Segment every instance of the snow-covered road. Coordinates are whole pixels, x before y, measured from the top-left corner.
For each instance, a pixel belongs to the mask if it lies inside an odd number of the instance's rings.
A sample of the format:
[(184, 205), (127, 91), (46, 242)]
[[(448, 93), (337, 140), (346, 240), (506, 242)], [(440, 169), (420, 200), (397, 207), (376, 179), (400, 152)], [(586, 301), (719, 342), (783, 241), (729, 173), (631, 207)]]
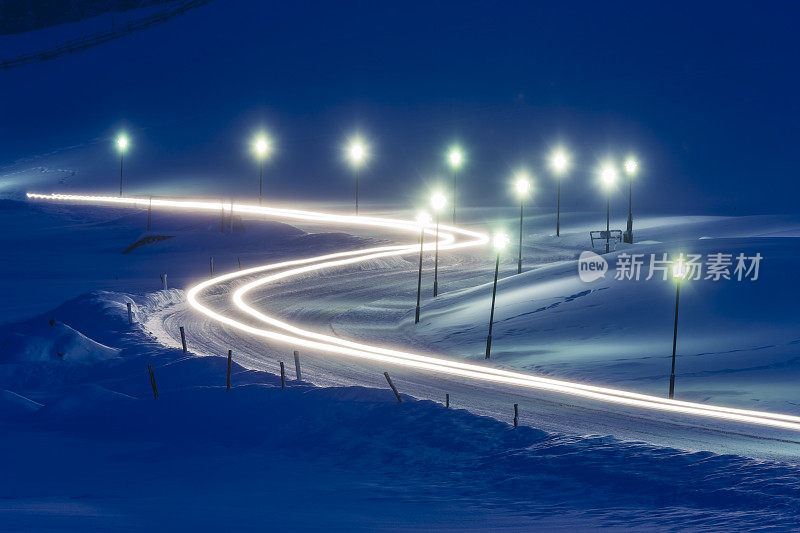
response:
[[(275, 371), (277, 360), (289, 360), (292, 348), (302, 350), (304, 379), (319, 385), (361, 384), (384, 386), (382, 372), (389, 369), (402, 393), (442, 401), (447, 392), (453, 405), (503, 420), (511, 419), (513, 402), (521, 405), (521, 422), (560, 432), (608, 434), (689, 449), (699, 449), (785, 459), (795, 456), (800, 438), (800, 417), (678, 401), (605, 387), (548, 378), (488, 364), (466, 363), (455, 358), (462, 354), (433, 355), (416, 347), (388, 348), (396, 345), (391, 332), (398, 313), (371, 312), (360, 342), (324, 332), (345, 314), (371, 301), (406, 308), (413, 267), (401, 257), (419, 254), (419, 243), (372, 247), (274, 263), (224, 274), (194, 286), (188, 293), (188, 304), (174, 303), (151, 316), (146, 325), (164, 344), (178, 345), (177, 327), (182, 324), (189, 334), (191, 348), (195, 353), (219, 355), (233, 348), (237, 362), (244, 366)], [(223, 206), (218, 202), (154, 200), (153, 206), (221, 211), (227, 209), (245, 216), (287, 218), (299, 223), (365, 227), (383, 233), (388, 229), (417, 236), (420, 228), (413, 222), (371, 217), (356, 217), (243, 205)], [(479, 232), (442, 226), (442, 276), (463, 281), (478, 278), (482, 266), (466, 248), (483, 246), (488, 238)], [(140, 203), (148, 200), (108, 197), (46, 196), (40, 198), (96, 203)], [(427, 234), (433, 236), (435, 231), (429, 226)], [(431, 238), (425, 249), (434, 247)]]

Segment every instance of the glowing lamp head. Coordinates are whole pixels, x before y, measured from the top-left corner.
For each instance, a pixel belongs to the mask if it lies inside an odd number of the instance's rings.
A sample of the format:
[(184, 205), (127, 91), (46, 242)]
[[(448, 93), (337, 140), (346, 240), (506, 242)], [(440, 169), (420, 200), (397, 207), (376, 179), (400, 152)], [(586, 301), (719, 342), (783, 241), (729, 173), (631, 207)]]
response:
[(367, 148), (364, 142), (359, 139), (351, 141), (347, 149), (347, 155), (352, 165), (359, 167), (365, 160), (367, 156)]
[(628, 158), (624, 164), (624, 168), (627, 175), (631, 176), (635, 175), (638, 169), (638, 162), (632, 158)]
[(565, 151), (558, 149), (551, 156), (550, 161), (550, 165), (555, 174), (560, 176), (566, 171), (569, 164), (569, 160), (567, 155)]
[(616, 181), (617, 177), (617, 171), (613, 166), (609, 165), (605, 165), (600, 172), (600, 176), (602, 184), (607, 188), (611, 188)]
[(498, 232), (494, 234), (492, 241), (492, 245), (495, 250), (499, 252), (501, 251), (509, 244), (510, 240), (509, 236), (503, 232)]
[(422, 210), (417, 213), (416, 219), (417, 223), (421, 226), (425, 226), (431, 223), (431, 215), (426, 211)]
[(432, 209), (436, 212), (440, 211), (444, 208), (447, 203), (447, 199), (443, 193), (439, 192), (434, 192), (431, 197), (431, 205)]
[(258, 136), (252, 145), (256, 155), (260, 158), (266, 157), (269, 153), (271, 149), (271, 144), (269, 140), (264, 136)]
[(450, 165), (453, 169), (458, 169), (462, 165), (463, 161), (463, 154), (460, 149), (456, 148), (452, 148), (448, 155), (448, 161)]
[(116, 143), (119, 150), (123, 152), (126, 150), (129, 144), (129, 141), (126, 135), (123, 134), (117, 137)]
[(253, 149), (255, 154), (258, 159), (263, 159), (269, 156), (272, 149), (272, 144), (269, 138), (263, 135), (256, 138), (253, 143)]
[(529, 176), (526, 172), (519, 172), (515, 175), (514, 182), (514, 189), (516, 193), (520, 198), (524, 198), (528, 196), (531, 192), (532, 186), (531, 180)]

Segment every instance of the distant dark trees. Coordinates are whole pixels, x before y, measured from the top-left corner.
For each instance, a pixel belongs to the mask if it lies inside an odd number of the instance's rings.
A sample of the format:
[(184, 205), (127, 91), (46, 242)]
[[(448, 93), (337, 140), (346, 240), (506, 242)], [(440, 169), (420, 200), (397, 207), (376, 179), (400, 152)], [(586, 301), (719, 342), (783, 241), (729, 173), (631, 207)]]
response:
[(175, 0), (0, 0), (0, 34), (11, 34), (24, 32), (61, 24), (70, 23), (112, 12), (120, 12), (152, 5), (168, 3)]

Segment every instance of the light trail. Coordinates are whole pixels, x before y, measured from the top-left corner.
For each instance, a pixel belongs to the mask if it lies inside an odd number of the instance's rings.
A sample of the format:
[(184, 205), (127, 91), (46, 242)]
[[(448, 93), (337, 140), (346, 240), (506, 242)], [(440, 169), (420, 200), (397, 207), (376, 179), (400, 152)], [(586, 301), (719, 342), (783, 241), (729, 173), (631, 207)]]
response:
[[(542, 377), (532, 374), (513, 371), (350, 341), (300, 328), (267, 315), (247, 304), (244, 297), (253, 290), (273, 282), (310, 272), (350, 265), (372, 259), (418, 253), (418, 244), (379, 247), (339, 252), (316, 257), (273, 263), (217, 276), (188, 289), (187, 300), (193, 308), (214, 320), (250, 334), (275, 341), (329, 353), (398, 365), (410, 368), (483, 381), (549, 391), (639, 408), (740, 422), (800, 431), (800, 417), (791, 415), (733, 408), (674, 400), (622, 390)], [(343, 215), (243, 204), (226, 204), (221, 201), (153, 199), (122, 197), (28, 193), (28, 198), (74, 202), (146, 207), (165, 207), (183, 209), (261, 215), (298, 220), (394, 229), (418, 235), (421, 226), (416, 222), (385, 218)], [(231, 297), (236, 308), (265, 324), (283, 332), (253, 326), (212, 310), (200, 302), (201, 293), (212, 287), (235, 279), (259, 274), (264, 275), (238, 288)], [(446, 250), (485, 245), (489, 240), (486, 234), (440, 224), (439, 249)], [(424, 232), (436, 236), (432, 225), (426, 225)], [(435, 243), (428, 243), (424, 248), (432, 249)]]

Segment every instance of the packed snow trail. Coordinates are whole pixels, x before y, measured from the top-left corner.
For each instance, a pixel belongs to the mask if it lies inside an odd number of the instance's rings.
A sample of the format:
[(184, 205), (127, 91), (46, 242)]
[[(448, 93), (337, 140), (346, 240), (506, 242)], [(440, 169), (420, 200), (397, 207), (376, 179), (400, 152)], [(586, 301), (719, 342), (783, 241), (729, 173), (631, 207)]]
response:
[[(216, 276), (193, 287), (188, 292), (188, 302), (193, 308), (214, 320), (255, 336), (297, 347), (304, 347), (323, 352), (398, 365), (435, 374), (443, 374), (480, 381), (551, 392), (637, 408), (732, 421), (742, 423), (800, 431), (800, 417), (796, 416), (674, 400), (622, 390), (542, 377), (532, 374), (507, 370), (355, 342), (303, 329), (265, 314), (247, 304), (245, 297), (248, 292), (271, 283), (311, 272), (354, 264), (375, 259), (419, 253), (419, 243), (346, 251), (315, 257), (269, 264)], [(423, 231), (438, 240), (438, 248), (443, 251), (485, 245), (490, 240), (486, 234), (448, 225), (440, 225), (438, 237), (434, 224), (428, 224), (423, 228), (416, 222), (386, 218), (330, 214), (318, 212), (212, 201), (132, 198), (126, 197), (27, 193), (30, 199), (56, 200), (79, 203), (114, 204), (124, 206), (200, 210), (231, 214), (262, 215), (274, 218), (399, 230), (417, 235)], [(264, 274), (239, 288), (232, 295), (234, 307), (271, 328), (256, 327), (216, 311), (201, 302), (203, 294), (222, 284), (239, 278)], [(432, 250), (437, 244), (435, 240), (424, 245), (425, 250)]]

